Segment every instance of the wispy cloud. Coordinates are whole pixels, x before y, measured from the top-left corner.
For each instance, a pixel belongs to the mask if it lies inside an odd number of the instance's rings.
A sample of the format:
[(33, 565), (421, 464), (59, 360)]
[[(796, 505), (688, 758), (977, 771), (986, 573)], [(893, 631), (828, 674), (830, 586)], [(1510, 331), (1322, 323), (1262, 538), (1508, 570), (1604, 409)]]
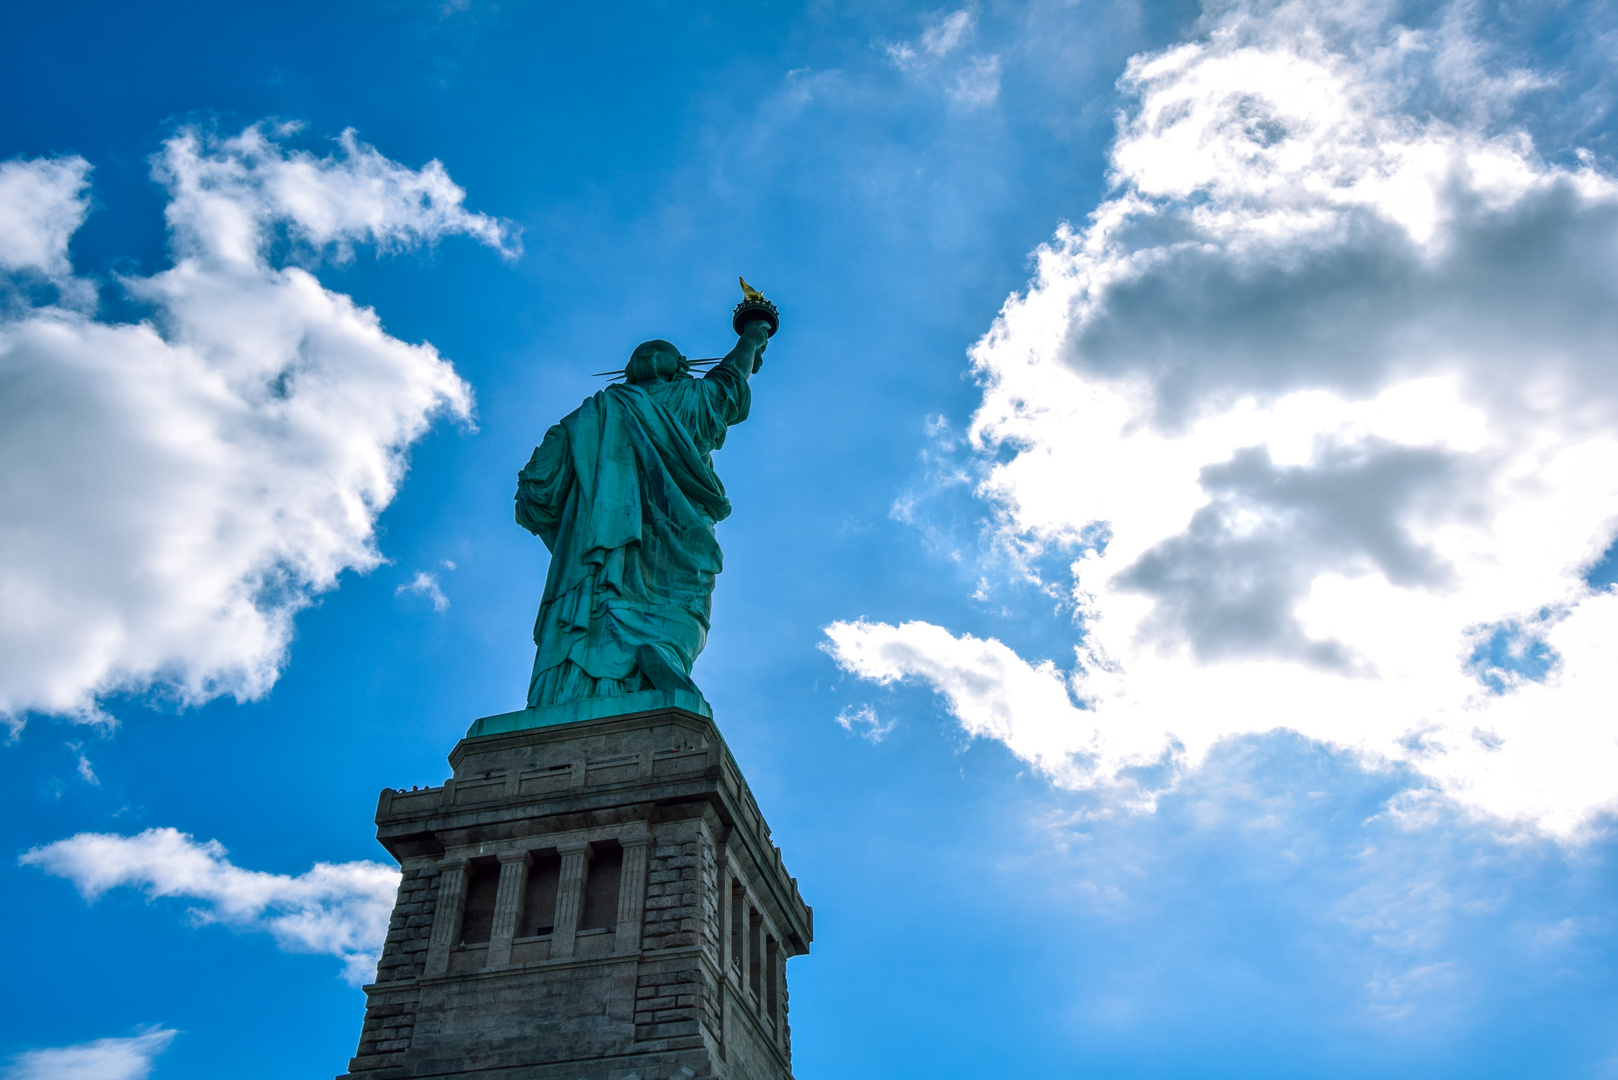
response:
[[(0, 377), (19, 391), (0, 396), (0, 533), (0, 715), (16, 728), (29, 710), (97, 721), (99, 695), (159, 686), (190, 704), (229, 694), (241, 701), (262, 696), (280, 674), (296, 613), (347, 570), (378, 566), (373, 525), (402, 482), (408, 448), (442, 414), (471, 419), (472, 391), (430, 344), (409, 344), (385, 334), (375, 313), (322, 286), (306, 267), (351, 258), (360, 243), (395, 252), (462, 233), (512, 256), (519, 244), (511, 226), (464, 208), (464, 194), (437, 161), (413, 170), (390, 160), (346, 131), (327, 157), (287, 147), (296, 127), (255, 125), (227, 139), (183, 128), (155, 155), (153, 173), (168, 191), (167, 218), (176, 264), (152, 277), (119, 280), (155, 316), (135, 324), (94, 319), (95, 284), (71, 277), (67, 242), (89, 211), (88, 164), (77, 157), (0, 164), (0, 284), (55, 281), (57, 300), (30, 285), (0, 318)], [(94, 491), (95, 513), (86, 513), (85, 493)]]
[(330, 954), (343, 960), (345, 979), (357, 986), (373, 977), (400, 877), (395, 868), (372, 862), (318, 863), (301, 875), (287, 875), (242, 869), (229, 861), (226, 850), (216, 839), (201, 843), (173, 828), (154, 828), (133, 836), (85, 833), (27, 851), (18, 861), (71, 881), (89, 903), (115, 887), (141, 888), (151, 897), (182, 897), (204, 903), (187, 911), (195, 921), (271, 933), (284, 951)]
[(946, 98), (967, 109), (990, 105), (997, 99), (1000, 88), (1001, 62), (998, 55), (963, 55), (977, 28), (976, 8), (963, 8), (954, 11), (937, 13), (930, 17), (923, 31), (916, 39), (883, 45), (883, 50), (890, 62), (901, 71), (930, 82), (941, 78)]
[(955, 78), (947, 93), (951, 100), (961, 105), (974, 108), (992, 105), (999, 95), (1001, 76), (1001, 62), (998, 56), (975, 57)]
[(442, 613), (449, 608), (450, 602), (441, 589), (436, 574), (428, 572), (418, 571), (410, 582), (401, 585), (396, 588), (396, 595), (417, 595), (429, 600), (435, 612)]
[(916, 40), (889, 44), (884, 49), (890, 60), (902, 69), (910, 69), (920, 65), (941, 60), (960, 49), (976, 29), (977, 19), (976, 11), (968, 7), (951, 12), (942, 12), (932, 16), (922, 34)]
[(835, 718), (836, 722), (846, 731), (859, 734), (863, 738), (874, 743), (879, 743), (893, 730), (896, 721), (891, 718), (884, 724), (873, 707), (868, 704), (862, 704), (858, 706), (848, 706), (841, 710)]
[(840, 664), (876, 681), (920, 677), (944, 695), (967, 731), (998, 739), (1064, 785), (1108, 787), (1136, 806), (1153, 802), (1140, 770), (1167, 761), (1192, 770), (1222, 738), (1285, 727), (1354, 751), (1369, 763), (1405, 762), (1472, 809), (1569, 834), (1618, 801), (1618, 747), (1611, 739), (1611, 702), (1618, 698), (1618, 595), (1585, 578), (1614, 540), (1618, 485), (1618, 382), (1609, 359), (1618, 305), (1618, 180), (1565, 147), (1536, 148), (1511, 120), (1515, 97), (1546, 80), (1502, 67), (1473, 5), (1452, 4), (1421, 25), (1400, 25), (1390, 5), (1290, 2), (1210, 5), (1195, 40), (1131, 60), (1123, 83), (1136, 97), (1111, 150), (1116, 194), (1038, 251), (1038, 275), (1026, 295), (1013, 297), (971, 356), (985, 391), (972, 425), (996, 549), (1026, 558), (1032, 576), (1066, 552), (1063, 589), (1082, 629), (1071, 663), (1026, 660), (999, 642), (920, 623), (839, 622), (827, 630)]
[(125, 1038), (106, 1038), (70, 1046), (30, 1050), (18, 1055), (4, 1073), (5, 1080), (143, 1080), (151, 1074), (155, 1058), (165, 1050), (176, 1035), (177, 1031), (158, 1027)]
[[(1074, 933), (1052, 948), (1073, 950), (1072, 973), (1059, 979), (1099, 1040), (1118, 1021), (1146, 1038), (1164, 1011), (1184, 1011), (1220, 1025), (1227, 1047), (1246, 1045), (1281, 1013), (1340, 1046), (1318, 1060), (1353, 1057), (1358, 1041), (1402, 1033), (1486, 1043), (1492, 1026), (1537, 1010), (1551, 994), (1559, 1005), (1534, 1025), (1532, 1038), (1578, 1045), (1577, 1032), (1609, 1008), (1604, 991), (1585, 981), (1610, 968), (1618, 938), (1604, 913), (1613, 887), (1611, 834), (1577, 851), (1523, 831), (1501, 836), (1497, 823), (1478, 820), (1404, 767), (1366, 772), (1351, 754), (1289, 734), (1226, 739), (1148, 814), (1129, 814), (1103, 793), (1045, 796), (1002, 864), (1034, 896), (1031, 911), (1064, 910)], [(1208, 1010), (1207, 996), (1215, 986), (1231, 994), (1223, 1008)], [(1478, 1072), (1451, 1056), (1445, 1066), (1458, 1075)], [(1551, 1072), (1577, 1073), (1578, 1067), (1558, 1063)]]
[(77, 759), (76, 764), (77, 773), (83, 781), (92, 786), (99, 786), (100, 780), (87, 756), (83, 751), (83, 743), (66, 743), (67, 748), (75, 754)]

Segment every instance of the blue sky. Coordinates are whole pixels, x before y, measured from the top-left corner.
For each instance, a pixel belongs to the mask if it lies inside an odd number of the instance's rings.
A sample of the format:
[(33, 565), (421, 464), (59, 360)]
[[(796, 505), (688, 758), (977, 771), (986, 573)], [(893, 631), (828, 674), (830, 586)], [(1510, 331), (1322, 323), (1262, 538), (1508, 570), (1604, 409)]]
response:
[(733, 502), (709, 645), (694, 671), (817, 917), (815, 950), (789, 967), (799, 1077), (1610, 1077), (1618, 1075), (1617, 663), (1618, 381), (1613, 374), (1618, 197), (1612, 6), (1275, 2), (568, 6), (394, 1), (380, 4), (9, 5), (0, 19), (0, 628), (3, 918), (14, 928), (0, 1051), (7, 1077), (138, 1078), (333, 1076), (352, 1054), (389, 874), (370, 823), (379, 788), (441, 782), (447, 753), (472, 719), (521, 704), (545, 552), (510, 519), (514, 476), (539, 438), (643, 338), (668, 337), (694, 357), (723, 353), (740, 272), (783, 309), (750, 416), (715, 459)]

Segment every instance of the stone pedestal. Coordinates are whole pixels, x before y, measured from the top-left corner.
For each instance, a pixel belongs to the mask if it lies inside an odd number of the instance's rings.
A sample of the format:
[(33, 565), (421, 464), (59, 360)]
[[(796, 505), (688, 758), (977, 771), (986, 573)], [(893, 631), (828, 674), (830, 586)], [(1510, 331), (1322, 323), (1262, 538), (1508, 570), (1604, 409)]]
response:
[(711, 719), (670, 699), (638, 713), (532, 727), (545, 719), (540, 710), (480, 720), (449, 756), (454, 776), (439, 789), (382, 791), (377, 813), (378, 839), (402, 865), (403, 877), (375, 983), (364, 988), (369, 999), (358, 1051), (342, 1080), (470, 1077), (513, 1080), (791, 1080), (785, 960), (808, 951), (813, 923), (750, 792)]

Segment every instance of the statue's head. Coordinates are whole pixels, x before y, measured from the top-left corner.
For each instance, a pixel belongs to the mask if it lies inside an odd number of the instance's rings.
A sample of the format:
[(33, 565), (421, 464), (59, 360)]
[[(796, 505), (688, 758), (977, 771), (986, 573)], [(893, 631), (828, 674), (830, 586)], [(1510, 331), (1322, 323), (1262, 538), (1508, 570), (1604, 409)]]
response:
[(661, 339), (654, 339), (638, 345), (633, 351), (624, 371), (625, 381), (631, 384), (650, 382), (662, 378), (677, 376), (689, 371), (689, 363), (672, 343)]

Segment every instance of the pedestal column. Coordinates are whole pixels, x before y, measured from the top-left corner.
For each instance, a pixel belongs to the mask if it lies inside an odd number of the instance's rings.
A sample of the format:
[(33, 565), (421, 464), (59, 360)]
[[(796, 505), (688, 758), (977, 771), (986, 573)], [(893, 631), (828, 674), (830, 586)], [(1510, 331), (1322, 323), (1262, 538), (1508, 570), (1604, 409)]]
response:
[(504, 967), (510, 963), (512, 944), (519, 918), (529, 870), (533, 862), (532, 855), (525, 851), (499, 856), (500, 870), (487, 963), (488, 968)]
[(646, 875), (650, 836), (643, 834), (619, 837), (623, 853), (617, 918), (615, 951), (621, 955), (632, 955), (640, 952), (646, 890)]
[(437, 903), (424, 970), (425, 977), (441, 977), (447, 974), (449, 954), (456, 944), (463, 916), (468, 862), (464, 859), (450, 859), (439, 863), (440, 878)]
[(558, 889), (556, 919), (552, 939), (551, 958), (573, 957), (581, 909), (587, 864), (593, 852), (588, 842), (558, 846), (558, 852), (561, 857), (560, 879)]

